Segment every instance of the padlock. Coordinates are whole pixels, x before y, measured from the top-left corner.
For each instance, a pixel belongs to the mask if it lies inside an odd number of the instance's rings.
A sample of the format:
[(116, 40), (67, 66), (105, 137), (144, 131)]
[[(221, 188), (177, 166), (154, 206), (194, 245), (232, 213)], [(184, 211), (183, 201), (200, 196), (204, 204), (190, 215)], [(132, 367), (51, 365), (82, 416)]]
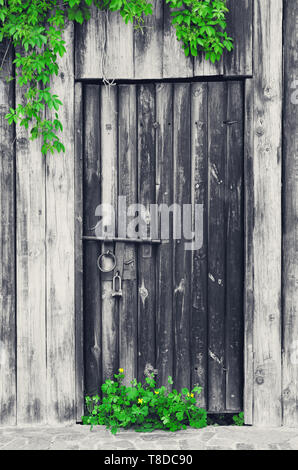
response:
[[(112, 297), (122, 297), (122, 280), (118, 270), (112, 280)], [(118, 281), (118, 290), (117, 287), (117, 279)]]

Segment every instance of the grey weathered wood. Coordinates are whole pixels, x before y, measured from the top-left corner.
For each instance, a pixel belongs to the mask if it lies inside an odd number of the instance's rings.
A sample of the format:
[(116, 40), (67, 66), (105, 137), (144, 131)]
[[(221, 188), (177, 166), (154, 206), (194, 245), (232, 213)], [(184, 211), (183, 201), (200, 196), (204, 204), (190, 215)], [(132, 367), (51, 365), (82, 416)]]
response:
[(60, 68), (58, 76), (53, 79), (52, 85), (53, 93), (57, 94), (63, 103), (59, 113), (63, 128), (63, 141), (65, 145), (65, 154), (48, 155), (46, 159), (46, 289), (47, 329), (46, 345), (47, 357), (47, 410), (49, 423), (66, 422), (73, 421), (75, 414), (75, 341), (74, 262), (74, 101), (74, 95), (73, 30), (73, 23), (68, 23), (64, 35), (65, 41), (69, 46), (68, 54), (59, 62)]
[[(175, 386), (179, 389), (190, 386), (190, 304), (190, 284), (191, 252), (184, 249), (184, 239), (174, 241), (174, 267), (173, 271), (174, 285), (174, 300), (173, 307), (174, 329), (175, 346), (174, 347), (174, 372)], [(173, 106), (174, 118), (174, 133), (173, 146), (174, 168), (174, 202), (180, 205), (191, 203), (191, 194), (189, 190), (189, 182), (191, 178), (191, 153), (190, 130), (190, 84), (174, 84), (174, 102)]]
[(141, 29), (136, 29), (134, 32), (134, 54), (135, 76), (137, 78), (162, 78), (163, 74), (163, 54), (163, 12), (164, 0), (155, 0), (152, 2), (153, 6), (153, 12), (155, 13), (144, 18), (144, 23)]
[[(119, 110), (118, 133), (118, 170), (119, 174), (118, 189), (119, 195), (127, 197), (127, 205), (136, 202), (137, 198), (137, 134), (136, 136), (137, 124), (136, 120), (137, 114), (136, 105), (137, 101), (135, 85), (121, 85), (119, 88)], [(123, 368), (126, 376), (125, 379), (127, 386), (137, 375), (137, 305), (138, 301), (137, 292), (137, 279), (123, 280), (123, 296), (119, 302), (119, 326), (120, 330), (119, 345), (119, 366)], [(124, 248), (124, 264), (131, 266), (132, 270), (136, 267), (137, 259), (137, 255), (135, 246), (131, 244), (126, 244)]]
[[(117, 116), (118, 112), (117, 105), (117, 88), (101, 86), (101, 115), (100, 119), (101, 123), (101, 200), (102, 204), (110, 204), (114, 209), (116, 215), (117, 205), (117, 165), (118, 161), (117, 156)], [(102, 356), (103, 382), (109, 378), (113, 378), (113, 374), (117, 373), (118, 363), (118, 349), (119, 333), (118, 329), (119, 321), (118, 301), (112, 295), (112, 280), (107, 280), (102, 274), (102, 302), (101, 306), (102, 314)], [(114, 243), (104, 243), (102, 246), (102, 251), (110, 250), (114, 252)]]
[[(97, 266), (97, 259), (100, 254), (100, 246), (98, 242), (89, 242), (84, 244), (84, 340), (85, 366), (85, 390), (87, 394), (98, 393), (100, 389), (102, 378), (102, 345), (101, 340), (102, 336), (101, 317), (101, 294), (100, 273)], [(83, 188), (84, 200), (83, 208), (84, 212), (84, 216), (83, 225), (84, 235), (94, 235), (94, 230), (99, 218), (95, 216), (96, 207), (101, 203), (101, 174), (100, 151), (101, 147), (100, 140), (100, 86), (96, 85), (86, 85), (84, 88), (84, 121), (85, 125), (84, 140), (84, 184)]]
[(14, 106), (14, 89), (13, 82), (7, 83), (6, 78), (12, 76), (13, 71), (12, 60), (12, 49), (11, 44), (5, 41), (0, 44), (0, 61), (4, 61), (0, 75), (0, 156), (1, 160), (0, 171), (0, 240), (1, 252), (0, 275), (0, 375), (0, 425), (11, 425), (16, 424), (16, 363), (15, 346), (16, 342), (15, 291), (15, 182), (15, 167), (14, 130), (13, 126), (9, 126), (5, 116), (9, 112), (9, 108)]
[(207, 294), (208, 265), (207, 254), (208, 222), (208, 143), (207, 139), (208, 131), (208, 118), (207, 97), (208, 87), (207, 83), (193, 83), (191, 89), (191, 141), (192, 163), (192, 179), (191, 184), (192, 200), (192, 204), (203, 204), (204, 215), (203, 222), (203, 227), (199, 227), (203, 232), (203, 244), (201, 248), (192, 253), (192, 261), (191, 276), (192, 280), (191, 329), (191, 383), (193, 387), (196, 383), (203, 388), (199, 398), (198, 404), (203, 407), (207, 407), (207, 395), (208, 391), (207, 374), (208, 341), (207, 332), (208, 301)]
[[(173, 278), (173, 242), (171, 238), (168, 243), (162, 244), (158, 249), (156, 263), (157, 278), (156, 287), (156, 336), (158, 339), (156, 342), (156, 367), (158, 371), (158, 382), (160, 386), (167, 384), (168, 376), (173, 376)], [(173, 93), (173, 84), (156, 84), (156, 121), (158, 125), (157, 129), (156, 146), (156, 193), (157, 203), (171, 205), (173, 201)]]
[(253, 400), (254, 412), (253, 423), (257, 425), (281, 425), (281, 220), (281, 181), (282, 91), (282, 0), (255, 0), (254, 37), (254, 142), (253, 150), (254, 160), (254, 212), (253, 255), (254, 277), (253, 286), (254, 320), (253, 338), (254, 346), (254, 377)]
[(75, 336), (76, 362), (75, 366), (76, 370), (76, 420), (81, 422), (81, 418), (84, 413), (84, 358), (83, 354), (84, 348), (83, 313), (83, 248), (82, 244), (83, 226), (83, 194), (82, 190), (83, 182), (83, 85), (78, 82), (75, 85), (74, 109), (75, 127), (75, 159), (74, 163), (75, 177), (74, 183), (75, 211), (75, 279)]
[[(16, 133), (16, 237), (17, 315), (17, 329), (16, 333), (17, 349), (17, 424), (44, 423), (47, 419), (47, 373), (46, 350), (46, 292), (45, 267), (46, 263), (45, 232), (46, 228), (45, 223), (46, 212), (45, 195), (45, 158), (41, 153), (41, 140), (30, 141), (28, 131), (17, 125)], [(16, 87), (16, 104), (22, 103), (24, 89)]]
[(225, 337), (226, 357), (226, 409), (238, 411), (243, 409), (243, 399), (242, 395), (243, 381), (243, 261), (243, 165), (243, 91), (241, 82), (229, 82), (227, 89), (227, 120), (234, 124), (227, 124), (227, 152), (226, 175), (226, 289)]
[(225, 347), (224, 343), (225, 321), (225, 289), (226, 285), (225, 266), (226, 247), (225, 226), (225, 182), (226, 146), (226, 127), (224, 123), (226, 119), (226, 84), (222, 82), (208, 83), (208, 141), (209, 153), (208, 160), (209, 182), (208, 249), (208, 340), (208, 395), (209, 411), (222, 411), (225, 407)]
[(245, 183), (244, 188), (244, 231), (245, 235), (244, 246), (244, 251), (245, 255), (244, 262), (245, 266), (244, 271), (244, 391), (243, 402), (245, 424), (249, 425), (253, 425), (253, 390), (254, 378), (253, 374), (254, 366), (253, 340), (254, 299), (253, 294), (254, 284), (253, 259), (254, 261), (253, 248), (254, 214), (254, 196), (253, 141), (254, 136), (253, 129), (254, 120), (253, 101), (253, 81), (248, 79), (245, 83), (245, 98), (244, 102), (245, 108), (244, 135), (244, 179)]
[(169, 5), (164, 4), (164, 27), (163, 50), (163, 78), (188, 77), (193, 76), (193, 59), (190, 57), (186, 57), (183, 50), (181, 46), (181, 42), (177, 40), (176, 36), (176, 32), (175, 28), (171, 25), (171, 21), (170, 10)]
[[(144, 221), (146, 224), (146, 216), (150, 216), (150, 204), (155, 204), (155, 88), (153, 84), (139, 86), (137, 99), (138, 123), (138, 202), (144, 205), (146, 212), (144, 215)], [(138, 253), (138, 380), (144, 380), (144, 370), (148, 364), (155, 368), (155, 317), (156, 311), (155, 294), (156, 290), (155, 281), (155, 255), (154, 248), (149, 248), (151, 255), (150, 257), (144, 257), (144, 250), (149, 249), (143, 246), (139, 246)]]
[(109, 79), (118, 78), (116, 79), (134, 78), (134, 50), (133, 27), (131, 23), (126, 24), (118, 11), (114, 12), (105, 13), (106, 19), (106, 44), (105, 53), (103, 57), (103, 75)]
[(75, 45), (75, 74), (76, 78), (102, 78), (105, 64), (106, 62), (105, 56), (106, 40), (106, 12), (100, 11), (93, 5), (91, 8), (91, 17), (89, 21), (86, 21), (81, 25), (76, 24)]
[(298, 340), (297, 336), (298, 326), (298, 258), (297, 254), (298, 248), (298, 233), (297, 229), (298, 211), (297, 197), (298, 193), (297, 163), (298, 155), (298, 113), (297, 109), (298, 105), (297, 93), (298, 83), (297, 67), (298, 63), (297, 51), (298, 43), (297, 23), (298, 13), (298, 3), (292, 0), (286, 0), (284, 4), (284, 93), (284, 182), (284, 198), (283, 253), (283, 324), (284, 328), (283, 335), (283, 368), (282, 372), (283, 380), (283, 388), (282, 392), (283, 402), (283, 424), (289, 426), (297, 426), (298, 420), (298, 411), (297, 407), (298, 395)]
[(227, 5), (230, 11), (227, 17), (227, 34), (232, 37), (234, 41), (234, 48), (232, 52), (225, 51), (225, 53), (222, 61), (224, 68), (224, 76), (248, 76), (252, 75), (253, 59), (252, 43), (253, 29), (253, 4), (254, 0), (228, 0)]

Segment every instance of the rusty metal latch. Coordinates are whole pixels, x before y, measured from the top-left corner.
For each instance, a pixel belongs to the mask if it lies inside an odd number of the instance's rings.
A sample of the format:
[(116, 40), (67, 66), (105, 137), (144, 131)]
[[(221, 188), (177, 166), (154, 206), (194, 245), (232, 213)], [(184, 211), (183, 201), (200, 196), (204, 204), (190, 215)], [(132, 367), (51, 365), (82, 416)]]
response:
[(122, 279), (118, 270), (112, 280), (112, 297), (122, 297)]

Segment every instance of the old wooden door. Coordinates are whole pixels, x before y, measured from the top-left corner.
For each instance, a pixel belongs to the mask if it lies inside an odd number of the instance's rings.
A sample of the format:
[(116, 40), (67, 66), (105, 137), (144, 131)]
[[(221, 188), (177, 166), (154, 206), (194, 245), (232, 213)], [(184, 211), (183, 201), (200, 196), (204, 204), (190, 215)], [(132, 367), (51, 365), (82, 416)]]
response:
[[(100, 84), (85, 84), (83, 88), (84, 111), (83, 122), (84, 149), (83, 170), (83, 222), (84, 236), (93, 237), (99, 218), (96, 209), (100, 203), (112, 204), (117, 214), (118, 196), (127, 196), (127, 204), (139, 202), (145, 204), (203, 204), (203, 245), (199, 250), (187, 251), (182, 240), (169, 239), (156, 245), (110, 241), (106, 243), (89, 239), (83, 240), (84, 278), (84, 341), (85, 393), (93, 393), (99, 390), (101, 383), (120, 367), (124, 368), (128, 382), (133, 378), (143, 379), (146, 366), (151, 366), (158, 370), (159, 383), (166, 383), (168, 375), (172, 375), (176, 388), (198, 384), (203, 387), (200, 404), (215, 412), (242, 410), (243, 366), (243, 114), (243, 82), (215, 82), (121, 84), (108, 87)], [(100, 273), (97, 264), (98, 255), (107, 250), (117, 254), (117, 261), (122, 267), (122, 297), (113, 297), (111, 276)]]

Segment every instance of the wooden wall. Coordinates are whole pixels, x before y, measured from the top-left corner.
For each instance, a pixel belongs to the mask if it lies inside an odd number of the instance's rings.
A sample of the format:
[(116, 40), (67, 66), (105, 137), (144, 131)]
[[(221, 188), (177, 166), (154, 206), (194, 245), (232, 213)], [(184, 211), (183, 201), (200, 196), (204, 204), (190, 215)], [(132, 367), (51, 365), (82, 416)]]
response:
[[(4, 78), (12, 72), (12, 50), (6, 55), (0, 81), (0, 219), (0, 247), (0, 420), (1, 424), (46, 423), (66, 422), (75, 420), (76, 397), (82, 396), (81, 366), (82, 354), (81, 317), (81, 290), (74, 287), (83, 279), (80, 258), (74, 248), (80, 237), (81, 223), (80, 216), (81, 190), (78, 184), (80, 171), (80, 152), (74, 153), (83, 143), (81, 132), (74, 133), (74, 85), (76, 106), (76, 123), (82, 118), (80, 83), (74, 84), (74, 79), (101, 79), (103, 75), (112, 79), (184, 78), (205, 76), (246, 77), (245, 92), (246, 107), (245, 140), (246, 223), (245, 336), (245, 406), (246, 422), (261, 425), (298, 425), (297, 402), (298, 364), (297, 355), (297, 202), (297, 97), (295, 85), (297, 65), (297, 0), (228, 0), (231, 10), (230, 25), (235, 41), (235, 51), (216, 67), (199, 59), (185, 59), (169, 23), (167, 7), (157, 4), (155, 16), (147, 20), (150, 27), (141, 35), (123, 24), (117, 15), (100, 13), (86, 26), (76, 28), (75, 39), (72, 25), (68, 27), (66, 35), (69, 52), (55, 81), (55, 87), (63, 102), (64, 141), (67, 145), (66, 155), (41, 156), (39, 142), (29, 143), (23, 129), (8, 127), (4, 117), (10, 107), (22, 99), (21, 93)], [(7, 47), (1, 43), (0, 54), (3, 58)], [(282, 46), (284, 46), (284, 84), (283, 79)]]

